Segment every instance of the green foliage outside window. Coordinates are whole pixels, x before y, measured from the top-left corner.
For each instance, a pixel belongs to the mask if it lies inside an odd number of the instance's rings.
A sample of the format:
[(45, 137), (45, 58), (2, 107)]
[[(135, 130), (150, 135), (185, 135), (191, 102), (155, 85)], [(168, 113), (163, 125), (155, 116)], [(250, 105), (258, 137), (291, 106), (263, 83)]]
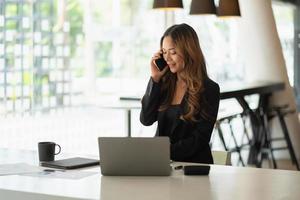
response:
[(112, 72), (112, 43), (110, 42), (98, 42), (95, 48), (95, 59), (96, 71), (97, 77), (109, 76)]
[(70, 30), (69, 34), (70, 40), (71, 57), (73, 57), (75, 55), (78, 44), (77, 40), (76, 40), (78, 35), (83, 33), (83, 8), (79, 1), (77, 0), (67, 0), (66, 12), (67, 12), (69, 24), (70, 24)]

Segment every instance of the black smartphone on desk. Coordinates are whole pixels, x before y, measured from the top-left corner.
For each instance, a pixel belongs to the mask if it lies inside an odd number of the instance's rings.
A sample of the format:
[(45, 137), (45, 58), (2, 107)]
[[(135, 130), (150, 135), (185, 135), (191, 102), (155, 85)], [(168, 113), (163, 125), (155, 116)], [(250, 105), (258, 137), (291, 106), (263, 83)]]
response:
[(160, 58), (156, 59), (155, 62), (156, 65), (161, 72), (167, 65), (167, 63), (163, 57), (163, 54), (160, 54)]
[(188, 165), (183, 167), (184, 173), (186, 175), (208, 175), (210, 170), (210, 166), (208, 165)]

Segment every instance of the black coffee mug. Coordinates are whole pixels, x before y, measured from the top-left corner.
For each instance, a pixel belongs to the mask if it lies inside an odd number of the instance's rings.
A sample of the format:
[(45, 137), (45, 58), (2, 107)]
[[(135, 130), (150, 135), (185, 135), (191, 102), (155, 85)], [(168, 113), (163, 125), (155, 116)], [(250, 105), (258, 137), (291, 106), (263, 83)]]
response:
[[(54, 156), (60, 153), (61, 151), (61, 146), (53, 142), (39, 142), (38, 144), (38, 148), (39, 160), (40, 162), (49, 161), (54, 161)], [(57, 153), (55, 153), (55, 147), (57, 146), (59, 148)]]

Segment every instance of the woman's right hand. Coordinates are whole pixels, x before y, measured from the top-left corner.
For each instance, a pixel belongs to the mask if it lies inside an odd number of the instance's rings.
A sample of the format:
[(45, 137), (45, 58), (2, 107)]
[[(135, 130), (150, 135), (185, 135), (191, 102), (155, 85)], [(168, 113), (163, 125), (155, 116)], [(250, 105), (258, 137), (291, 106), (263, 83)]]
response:
[(161, 72), (158, 68), (155, 63), (155, 60), (160, 58), (161, 56), (161, 51), (160, 51), (156, 53), (155, 53), (152, 58), (151, 61), (150, 66), (151, 64), (151, 76), (154, 81), (158, 83), (166, 72), (170, 69), (169, 68), (167, 65)]

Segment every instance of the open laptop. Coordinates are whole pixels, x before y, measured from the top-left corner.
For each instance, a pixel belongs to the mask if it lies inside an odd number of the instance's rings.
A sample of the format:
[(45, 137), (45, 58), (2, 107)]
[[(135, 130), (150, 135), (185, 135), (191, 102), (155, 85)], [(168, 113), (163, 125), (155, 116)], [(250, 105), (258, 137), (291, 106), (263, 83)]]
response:
[(170, 175), (171, 170), (170, 163), (170, 145), (168, 137), (140, 138), (118, 137), (98, 137), (100, 160), (101, 171), (102, 175), (119, 176), (166, 176)]

